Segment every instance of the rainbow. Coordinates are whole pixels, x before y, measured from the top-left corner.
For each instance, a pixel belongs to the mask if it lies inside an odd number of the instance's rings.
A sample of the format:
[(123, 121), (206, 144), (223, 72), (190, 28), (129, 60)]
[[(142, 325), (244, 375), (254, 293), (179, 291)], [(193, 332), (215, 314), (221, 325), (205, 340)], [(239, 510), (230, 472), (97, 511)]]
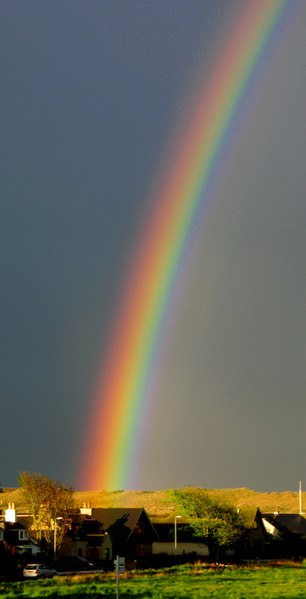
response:
[(161, 347), (161, 333), (184, 256), (195, 232), (196, 223), (202, 219), (212, 194), (212, 189), (222, 174), (222, 166), (231, 146), (231, 142), (239, 129), (239, 122), (252, 100), (283, 30), (294, 3), (283, 0), (250, 0), (241, 4), (242, 10), (212, 65), (210, 79), (197, 87), (195, 96), (186, 108), (190, 118), (185, 119), (183, 129), (176, 141), (177, 152), (168, 158), (152, 199), (153, 211), (148, 217), (138, 245), (139, 249), (132, 262), (124, 292), (124, 298), (118, 311), (107, 357), (96, 387), (82, 460), (80, 488), (113, 490), (128, 487), (129, 478), (138, 448), (137, 432), (144, 417), (154, 362)]

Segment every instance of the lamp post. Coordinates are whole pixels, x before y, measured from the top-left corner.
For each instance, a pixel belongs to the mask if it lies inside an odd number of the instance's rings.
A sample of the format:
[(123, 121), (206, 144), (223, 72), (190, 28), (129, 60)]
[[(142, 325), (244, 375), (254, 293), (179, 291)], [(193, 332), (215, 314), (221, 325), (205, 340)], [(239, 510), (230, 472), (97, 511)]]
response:
[(61, 517), (55, 517), (54, 520), (54, 531), (53, 546), (54, 560), (56, 559), (57, 543), (57, 521), (64, 519)]
[(183, 517), (180, 515), (176, 515), (174, 519), (174, 549), (177, 550), (177, 519), (179, 519)]

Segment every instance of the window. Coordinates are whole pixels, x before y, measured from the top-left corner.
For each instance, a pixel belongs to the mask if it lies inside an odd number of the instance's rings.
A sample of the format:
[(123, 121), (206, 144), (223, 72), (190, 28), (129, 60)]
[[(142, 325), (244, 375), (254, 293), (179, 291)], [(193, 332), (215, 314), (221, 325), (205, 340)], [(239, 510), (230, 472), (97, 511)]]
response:
[(144, 523), (142, 522), (137, 522), (137, 523), (134, 529), (134, 533), (137, 534), (144, 534)]

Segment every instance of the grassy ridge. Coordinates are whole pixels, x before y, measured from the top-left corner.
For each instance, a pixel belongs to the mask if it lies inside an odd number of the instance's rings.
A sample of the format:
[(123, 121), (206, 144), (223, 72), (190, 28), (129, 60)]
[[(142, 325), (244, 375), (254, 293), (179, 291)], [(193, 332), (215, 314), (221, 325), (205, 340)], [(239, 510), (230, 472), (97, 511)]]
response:
[[(92, 492), (88, 491), (76, 491), (75, 495), (77, 505), (81, 507), (84, 503), (88, 503), (93, 507), (144, 507), (152, 520), (167, 521), (172, 519), (175, 512), (175, 507), (172, 497), (172, 489), (166, 490), (154, 491), (118, 491), (114, 492), (100, 491), (96, 491)], [(268, 512), (277, 510), (281, 512), (297, 513), (299, 509), (299, 501), (298, 492), (291, 491), (263, 493), (244, 488), (235, 488), (233, 489), (206, 489), (207, 492), (218, 500), (227, 502), (243, 510), (252, 513), (259, 507), (263, 511)], [(26, 509), (27, 506), (24, 505), (20, 494), (20, 490), (18, 489), (8, 489), (0, 494), (0, 506), (6, 507), (9, 502), (14, 502), (19, 512)], [(306, 493), (303, 493), (303, 504), (306, 505)]]

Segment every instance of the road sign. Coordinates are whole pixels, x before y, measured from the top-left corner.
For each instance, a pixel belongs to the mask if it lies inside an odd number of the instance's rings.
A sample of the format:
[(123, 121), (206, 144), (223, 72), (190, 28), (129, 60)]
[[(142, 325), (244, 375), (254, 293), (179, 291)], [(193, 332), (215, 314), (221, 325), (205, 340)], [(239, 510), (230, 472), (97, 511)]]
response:
[(117, 557), (114, 561), (114, 565), (117, 573), (118, 572), (120, 574), (125, 572), (125, 557), (121, 557), (117, 556)]

